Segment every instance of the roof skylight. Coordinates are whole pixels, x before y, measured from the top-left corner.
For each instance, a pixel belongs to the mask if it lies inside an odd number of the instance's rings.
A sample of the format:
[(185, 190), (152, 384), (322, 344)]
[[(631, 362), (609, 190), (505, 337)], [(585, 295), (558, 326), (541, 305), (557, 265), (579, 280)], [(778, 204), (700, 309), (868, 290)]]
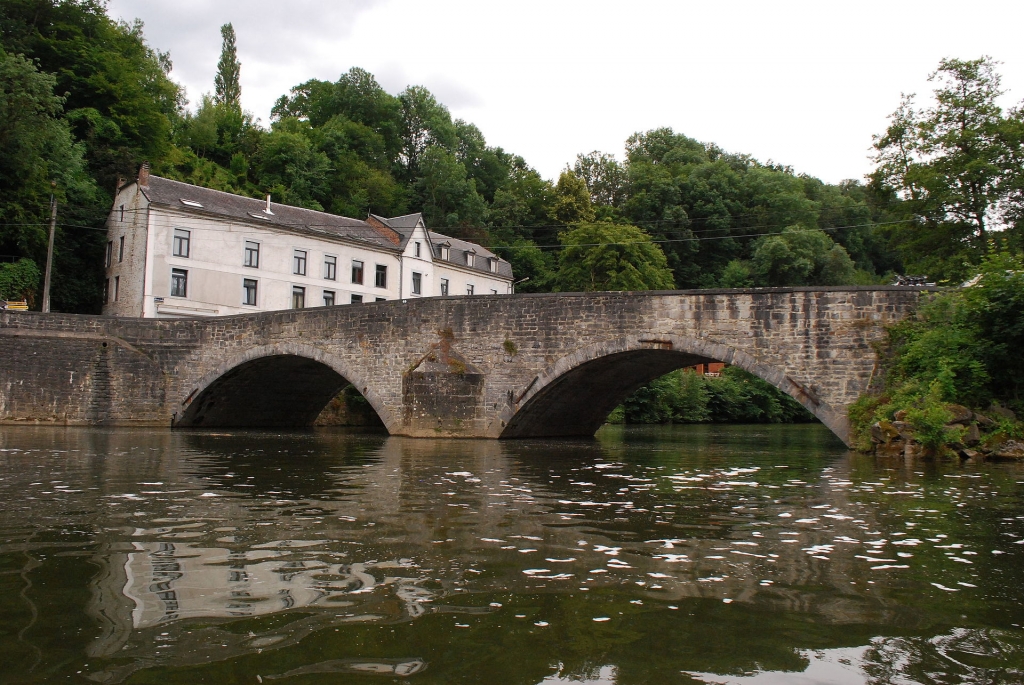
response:
[(203, 206), (200, 202), (183, 198), (181, 198), (180, 201), (183, 204), (187, 206), (199, 208), (203, 208)]
[(271, 221), (270, 217), (264, 215), (251, 212), (247, 213), (251, 217), (262, 220), (267, 221)]

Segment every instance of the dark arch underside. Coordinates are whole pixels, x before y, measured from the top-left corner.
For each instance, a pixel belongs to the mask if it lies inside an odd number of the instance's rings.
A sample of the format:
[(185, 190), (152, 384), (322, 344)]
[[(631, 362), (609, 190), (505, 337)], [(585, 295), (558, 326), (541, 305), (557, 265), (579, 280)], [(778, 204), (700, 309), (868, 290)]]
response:
[(687, 353), (664, 350), (644, 349), (613, 354), (584, 363), (561, 376), (534, 396), (513, 417), (501, 434), (502, 438), (591, 436), (597, 431), (614, 408), (641, 386), (676, 369), (717, 361), (712, 359)]
[(176, 427), (298, 427), (311, 425), (326, 405), (346, 384), (345, 378), (323, 363), (296, 355), (274, 355), (248, 361), (230, 370), (213, 382), (196, 397), (175, 422)]

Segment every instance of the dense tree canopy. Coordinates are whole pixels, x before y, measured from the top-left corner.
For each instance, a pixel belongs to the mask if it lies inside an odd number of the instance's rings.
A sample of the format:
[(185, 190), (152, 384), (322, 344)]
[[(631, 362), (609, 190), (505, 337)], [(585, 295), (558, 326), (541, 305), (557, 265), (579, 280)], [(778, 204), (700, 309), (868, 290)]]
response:
[(995, 61), (985, 57), (974, 60), (944, 59), (929, 79), (936, 84), (932, 106), (918, 110), (913, 95), (905, 96), (885, 133), (875, 138), (878, 167), (871, 177), (875, 191), (895, 217), (904, 220), (891, 229), (894, 244), (909, 267), (937, 278), (962, 279), (971, 275), (996, 240), (1021, 247), (1021, 191), (1024, 186), (1024, 114), (1017, 108), (1006, 115), (996, 101), (1002, 93)]

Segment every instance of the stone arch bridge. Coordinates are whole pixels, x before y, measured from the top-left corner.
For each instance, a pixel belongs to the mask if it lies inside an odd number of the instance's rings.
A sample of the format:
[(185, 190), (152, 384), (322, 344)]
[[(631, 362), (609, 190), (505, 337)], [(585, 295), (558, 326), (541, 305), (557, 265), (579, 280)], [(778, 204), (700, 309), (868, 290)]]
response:
[(884, 336), (885, 327), (911, 315), (923, 290), (901, 286), (526, 295), (434, 298), (212, 318), (169, 320), (0, 312), (0, 422), (78, 425), (171, 425), (183, 427), (283, 427), (308, 425), (348, 381), (364, 395), (392, 434), (423, 437), (519, 438), (591, 435), (611, 410), (639, 386), (677, 368), (719, 360), (750, 371), (797, 399), (844, 441), (848, 441), (847, 407), (869, 386), (877, 367), (873, 344)]

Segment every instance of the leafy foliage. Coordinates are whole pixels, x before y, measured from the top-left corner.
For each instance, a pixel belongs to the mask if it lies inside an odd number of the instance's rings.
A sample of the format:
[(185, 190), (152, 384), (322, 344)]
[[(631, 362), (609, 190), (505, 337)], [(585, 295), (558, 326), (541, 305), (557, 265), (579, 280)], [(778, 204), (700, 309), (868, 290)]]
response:
[(217, 104), (224, 105), (241, 110), (240, 64), (237, 58), (236, 37), (232, 24), (228, 23), (221, 27), (221, 33), (223, 41), (221, 54), (215, 78), (215, 100)]
[(885, 133), (875, 138), (877, 168), (872, 176), (872, 189), (893, 215), (904, 220), (891, 229), (893, 243), (910, 267), (938, 279), (961, 280), (969, 276), (989, 250), (992, 238), (1019, 243), (1021, 203), (1024, 114), (1018, 109), (1005, 114), (995, 101), (1002, 94), (996, 63), (991, 58), (983, 57), (973, 60), (944, 59), (929, 79), (936, 84), (933, 105), (922, 110), (916, 109), (914, 95), (904, 97)]
[(28, 300), (30, 307), (33, 303), (35, 292), (39, 286), (41, 275), (39, 270), (34, 261), (24, 258), (12, 263), (0, 263), (0, 299), (7, 300)]
[(675, 371), (645, 385), (624, 401), (622, 416), (625, 422), (642, 424), (723, 422), (736, 423), (784, 423), (814, 421), (814, 417), (795, 400), (761, 379), (736, 367), (726, 367), (719, 378), (701, 375), (686, 370)]
[(754, 253), (751, 261), (756, 284), (763, 286), (849, 285), (855, 282), (855, 266), (846, 250), (821, 230), (793, 226), (787, 228), (780, 234), (759, 239), (755, 244)]
[(950, 417), (944, 405), (951, 403), (963, 404), (983, 411), (994, 401), (1020, 412), (1024, 411), (1024, 357), (1019, 353), (1024, 347), (1024, 260), (1005, 251), (985, 257), (976, 283), (969, 287), (939, 294), (921, 308), (914, 318), (896, 325), (889, 332), (888, 348), (884, 363), (885, 387), (879, 395), (863, 397), (851, 413), (851, 421), (862, 436), (873, 421), (892, 418), (898, 410), (907, 410), (907, 418), (924, 437), (936, 445), (946, 441), (948, 437), (940, 428)]
[(560, 236), (563, 248), (559, 256), (559, 266), (554, 278), (554, 288), (560, 292), (669, 289), (674, 285), (664, 254), (645, 232), (633, 226), (599, 222), (582, 224)]

